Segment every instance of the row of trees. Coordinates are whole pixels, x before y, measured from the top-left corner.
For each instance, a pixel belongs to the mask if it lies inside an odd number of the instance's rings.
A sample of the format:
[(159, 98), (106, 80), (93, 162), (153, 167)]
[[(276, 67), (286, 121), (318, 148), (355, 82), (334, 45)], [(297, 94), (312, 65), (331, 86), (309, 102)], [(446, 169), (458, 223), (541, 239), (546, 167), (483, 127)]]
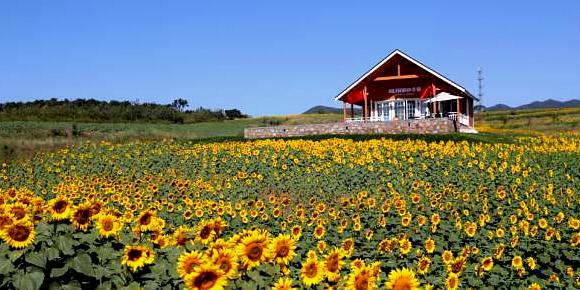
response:
[(201, 107), (191, 110), (186, 110), (188, 103), (186, 99), (176, 99), (170, 104), (143, 103), (124, 101), (101, 101), (93, 99), (60, 100), (54, 98), (47, 100), (37, 100), (30, 102), (14, 102), (0, 103), (0, 121), (63, 121), (86, 122), (140, 122), (155, 123), (159, 122), (168, 123), (190, 123), (210, 121), (215, 121), (249, 117), (237, 109), (226, 110), (218, 109), (209, 109)]

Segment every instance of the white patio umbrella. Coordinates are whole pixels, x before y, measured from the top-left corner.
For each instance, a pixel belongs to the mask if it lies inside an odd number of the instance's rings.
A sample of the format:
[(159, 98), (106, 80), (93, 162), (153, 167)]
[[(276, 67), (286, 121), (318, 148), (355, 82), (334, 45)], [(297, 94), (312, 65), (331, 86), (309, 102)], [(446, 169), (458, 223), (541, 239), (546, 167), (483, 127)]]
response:
[(459, 99), (464, 97), (448, 94), (450, 93), (442, 92), (431, 98), (426, 101), (426, 103), (435, 102), (440, 102), (450, 100)]

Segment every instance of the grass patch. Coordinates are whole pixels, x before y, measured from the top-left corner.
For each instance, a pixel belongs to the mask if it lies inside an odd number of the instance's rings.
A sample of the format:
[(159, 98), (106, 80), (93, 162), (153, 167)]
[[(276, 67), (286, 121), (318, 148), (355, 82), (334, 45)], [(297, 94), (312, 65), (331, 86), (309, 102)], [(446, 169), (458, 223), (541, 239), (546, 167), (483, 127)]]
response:
[[(244, 141), (243, 134), (244, 128), (253, 127), (339, 122), (342, 118), (342, 114), (300, 114), (302, 115), (270, 116), (253, 118), (189, 124), (145, 123), (94, 123), (17, 121), (9, 122), (0, 122), (0, 161), (5, 161), (32, 157), (35, 153), (50, 151), (60, 148), (89, 141), (93, 142), (106, 141), (117, 143), (136, 141), (151, 141), (167, 139), (182, 140), (189, 142), (213, 142)], [(480, 134), (453, 134), (435, 135), (397, 134), (362, 135), (326, 135), (282, 138), (292, 139), (319, 140), (333, 138), (350, 139), (359, 141), (381, 138), (387, 138), (395, 140), (423, 140), (427, 142), (454, 141), (462, 141), (488, 143), (515, 143), (516, 137), (543, 134), (555, 134), (566, 131), (578, 131), (580, 124), (580, 108), (569, 108), (567, 109), (543, 109), (485, 112), (476, 114), (476, 124)]]
[(567, 131), (577, 131), (580, 127), (580, 108), (562, 108), (560, 109), (543, 109), (521, 110), (499, 111), (483, 112), (475, 115), (476, 119), (475, 122), (477, 127), (483, 129), (479, 131), (494, 131), (503, 130), (519, 132), (531, 134), (543, 133), (552, 134)]

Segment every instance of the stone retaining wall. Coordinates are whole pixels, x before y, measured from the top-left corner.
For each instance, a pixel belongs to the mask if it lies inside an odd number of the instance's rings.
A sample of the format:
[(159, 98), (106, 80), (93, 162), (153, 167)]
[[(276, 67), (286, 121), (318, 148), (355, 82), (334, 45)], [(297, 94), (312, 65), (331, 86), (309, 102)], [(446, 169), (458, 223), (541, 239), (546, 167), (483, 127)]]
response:
[(428, 134), (438, 134), (453, 133), (457, 131), (453, 120), (446, 119), (420, 119), (416, 120), (407, 120), (384, 122), (350, 123), (335, 123), (296, 125), (289, 126), (285, 125), (269, 127), (244, 128), (244, 137), (250, 139), (284, 137), (329, 134), (392, 134), (405, 133)]

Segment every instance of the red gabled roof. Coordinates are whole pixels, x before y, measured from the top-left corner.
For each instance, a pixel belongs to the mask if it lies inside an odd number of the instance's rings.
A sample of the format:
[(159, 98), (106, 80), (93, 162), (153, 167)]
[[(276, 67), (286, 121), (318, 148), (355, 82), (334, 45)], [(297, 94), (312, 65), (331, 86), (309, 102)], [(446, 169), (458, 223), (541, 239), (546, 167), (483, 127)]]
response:
[(362, 82), (368, 77), (380, 68), (391, 59), (397, 55), (407, 60), (421, 68), (446, 83), (456, 88), (470, 97), (476, 100), (479, 100), (464, 88), (441, 74), (430, 68), (406, 54), (400, 50), (396, 49), (372, 68), (360, 77), (353, 83), (345, 89), (337, 96), (336, 95), (335, 100), (339, 100), (346, 96), (348, 93), (350, 91)]

